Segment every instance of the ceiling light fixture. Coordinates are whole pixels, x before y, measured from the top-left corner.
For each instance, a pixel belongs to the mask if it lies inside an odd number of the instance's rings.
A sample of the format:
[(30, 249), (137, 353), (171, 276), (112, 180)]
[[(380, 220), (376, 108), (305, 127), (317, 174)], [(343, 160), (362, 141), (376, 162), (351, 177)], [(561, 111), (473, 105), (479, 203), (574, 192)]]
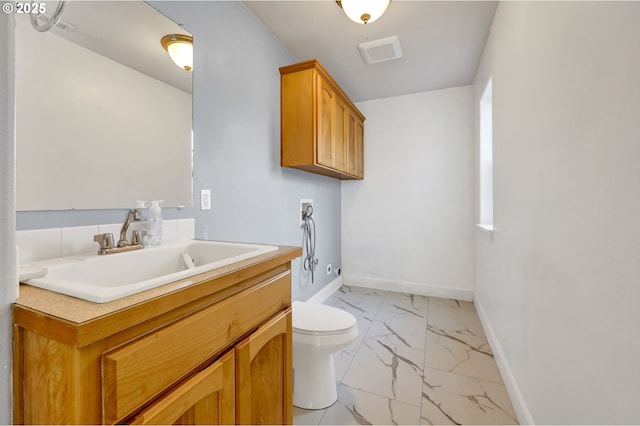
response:
[(336, 2), (343, 10), (348, 17), (353, 21), (360, 24), (367, 24), (375, 21), (383, 15), (387, 8), (391, 0), (336, 0)]
[(193, 40), (192, 36), (179, 34), (171, 34), (163, 37), (162, 36), (161, 43), (164, 48), (169, 54), (174, 63), (179, 67), (188, 72), (192, 71), (193, 63)]

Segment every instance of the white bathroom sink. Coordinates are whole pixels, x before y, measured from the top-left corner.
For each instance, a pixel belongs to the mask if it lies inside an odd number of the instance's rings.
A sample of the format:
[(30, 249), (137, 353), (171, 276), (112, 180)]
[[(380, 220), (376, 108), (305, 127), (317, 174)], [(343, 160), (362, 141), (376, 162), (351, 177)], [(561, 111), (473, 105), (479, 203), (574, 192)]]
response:
[(46, 274), (42, 277), (29, 279), (23, 282), (30, 285), (94, 302), (103, 303), (146, 290), (204, 272), (276, 250), (276, 246), (210, 241), (191, 240), (184, 242), (165, 245), (159, 247), (106, 255), (74, 256), (38, 262), (30, 267), (46, 269)]

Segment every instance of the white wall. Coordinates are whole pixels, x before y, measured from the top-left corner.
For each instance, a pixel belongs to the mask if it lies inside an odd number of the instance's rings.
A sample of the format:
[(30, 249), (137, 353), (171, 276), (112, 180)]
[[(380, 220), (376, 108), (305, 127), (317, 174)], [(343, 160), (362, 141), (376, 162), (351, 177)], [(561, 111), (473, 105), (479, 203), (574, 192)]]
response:
[(191, 205), (191, 148), (192, 98), (190, 94), (78, 45), (52, 32), (41, 33), (32, 28), (27, 15), (16, 21), (16, 133), (17, 137), (16, 204), (19, 210), (104, 209), (135, 207), (135, 200), (164, 200), (164, 206)]
[(476, 80), (476, 102), (490, 74), (493, 80), (494, 134), (494, 222), (496, 229), (492, 241), (478, 233), (476, 241), (476, 299), (521, 420), (544, 424), (640, 423), (640, 342), (638, 338), (640, 287), (640, 24), (640, 2), (503, 2), (498, 7), (491, 34)]
[(2, 13), (0, 17), (0, 71), (0, 424), (12, 424), (12, 418), (12, 348), (11, 303), (16, 299), (18, 287), (17, 280), (15, 245), (15, 178), (14, 171), (15, 143), (15, 122), (14, 83), (15, 79), (14, 68), (15, 51), (14, 46), (14, 15)]
[(345, 283), (471, 300), (472, 295), (473, 269), (474, 180), (473, 175), (473, 92), (471, 86), (467, 86), (357, 103), (365, 118), (365, 179), (361, 181), (344, 181), (342, 187), (342, 247)]

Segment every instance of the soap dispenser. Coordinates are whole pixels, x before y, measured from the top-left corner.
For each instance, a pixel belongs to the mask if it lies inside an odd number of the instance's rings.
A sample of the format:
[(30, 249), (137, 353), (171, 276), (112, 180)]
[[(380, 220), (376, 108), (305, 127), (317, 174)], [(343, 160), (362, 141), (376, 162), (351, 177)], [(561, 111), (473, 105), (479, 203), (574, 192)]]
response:
[[(148, 236), (148, 226), (149, 225), (145, 224), (136, 229), (133, 231), (132, 240), (132, 244), (143, 244), (145, 247), (149, 245), (144, 242), (148, 240), (147, 234)], [(145, 201), (141, 200), (136, 200), (136, 208), (142, 218), (143, 213), (143, 209), (146, 209)]]
[(163, 227), (161, 209), (159, 205), (163, 200), (155, 200), (151, 202), (151, 206), (149, 210), (148, 221), (149, 245), (151, 247), (156, 247), (161, 245), (162, 241)]

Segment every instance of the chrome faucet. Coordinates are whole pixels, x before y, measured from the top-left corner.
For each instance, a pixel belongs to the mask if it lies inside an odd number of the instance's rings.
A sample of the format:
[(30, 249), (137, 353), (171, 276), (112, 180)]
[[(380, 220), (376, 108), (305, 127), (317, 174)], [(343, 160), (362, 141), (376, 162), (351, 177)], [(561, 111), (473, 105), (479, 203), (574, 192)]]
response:
[[(129, 211), (125, 220), (121, 228), (120, 234), (120, 238), (117, 244), (118, 247), (125, 247), (130, 245), (126, 239), (126, 235), (129, 227), (132, 221), (139, 221), (141, 218), (140, 211), (136, 208)], [(136, 238), (140, 241), (136, 242), (139, 244), (141, 243), (141, 238), (139, 238), (140, 231), (134, 231), (132, 238), (134, 245), (135, 243)]]
[(141, 249), (143, 248), (141, 230), (133, 230), (131, 245), (127, 240), (126, 235), (129, 227), (132, 221), (138, 221), (142, 218), (138, 209), (131, 209), (128, 213), (124, 223), (121, 228), (120, 234), (120, 238), (116, 246), (114, 246), (114, 241), (113, 234), (107, 233), (94, 235), (94, 241), (100, 244), (98, 254), (102, 255), (121, 252)]

